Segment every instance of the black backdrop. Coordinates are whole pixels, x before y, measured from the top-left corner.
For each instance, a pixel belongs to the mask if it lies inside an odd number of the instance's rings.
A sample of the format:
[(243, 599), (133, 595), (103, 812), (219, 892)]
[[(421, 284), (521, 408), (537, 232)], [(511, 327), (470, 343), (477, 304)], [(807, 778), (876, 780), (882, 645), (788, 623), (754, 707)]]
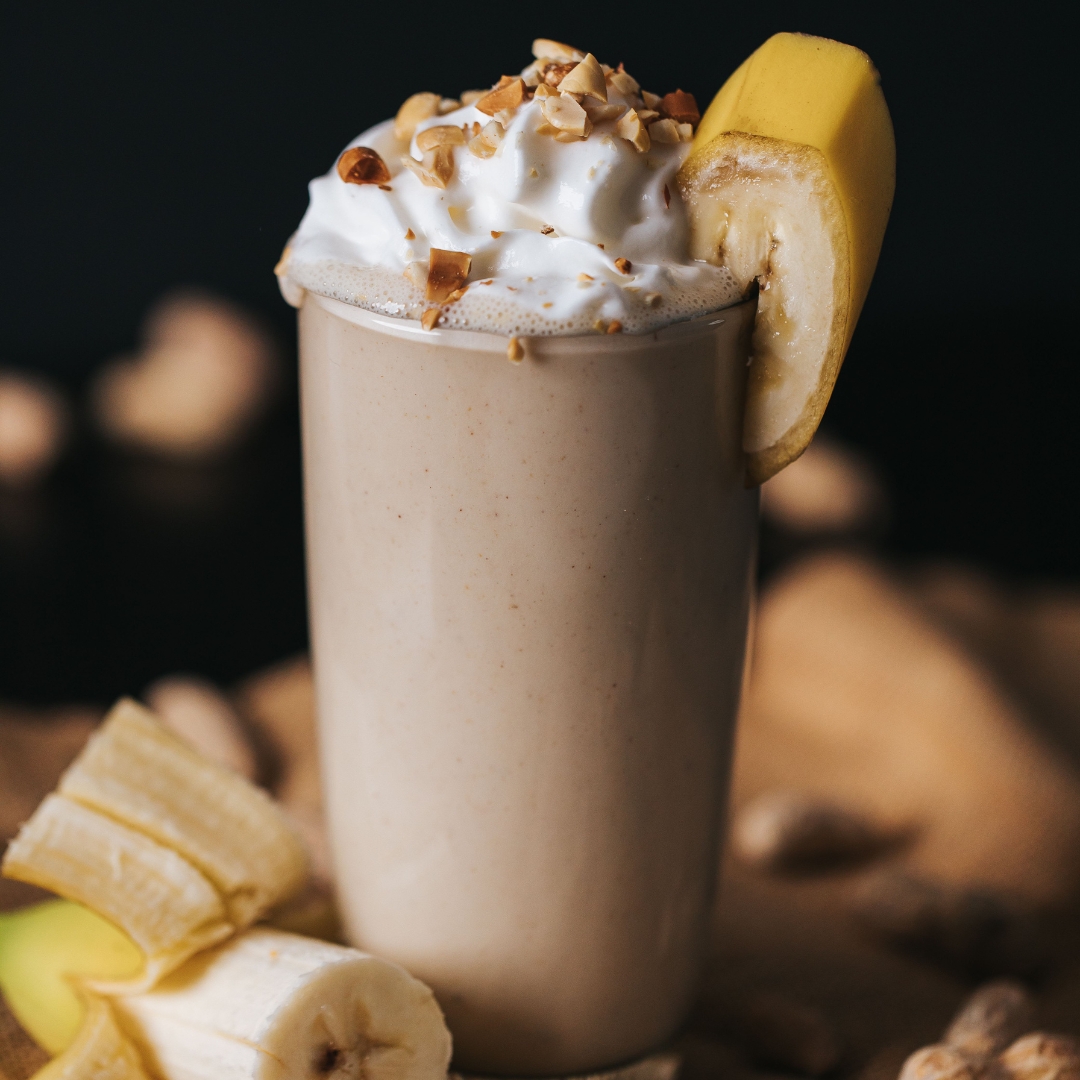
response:
[[(1074, 524), (1078, 374), (1073, 316), (1076, 292), (1073, 64), (1065, 5), (806, 3), (705, 4), (684, 0), (644, 4), (422, 3), (244, 3), (229, 1), (64, 3), (6, 4), (0, 41), (3, 248), (0, 290), (0, 364), (42, 368), (77, 385), (94, 363), (132, 342), (141, 313), (160, 292), (179, 283), (209, 286), (260, 311), (289, 341), (293, 315), (278, 298), (270, 267), (306, 207), (306, 181), (327, 168), (344, 142), (420, 88), (454, 94), (524, 65), (535, 34), (567, 40), (619, 62), (658, 92), (682, 86), (706, 103), (728, 72), (771, 33), (785, 28), (832, 36), (864, 48), (878, 65), (896, 129), (899, 159), (898, 196), (875, 283), (826, 423), (871, 453), (891, 483), (896, 503), (890, 545), (900, 555), (944, 554), (969, 558), (1014, 575), (1079, 576)], [(247, 649), (243, 663), (303, 641), (298, 517), (289, 503), (228, 534), (238, 554), (261, 538), (262, 570), (288, 562), (289, 589), (277, 599), (253, 576), (246, 586), (251, 611), (276, 605), (293, 629)], [(169, 565), (191, 565), (158, 600), (198, 618), (190, 582), (208, 590), (196, 547), (161, 525), (176, 550)], [(258, 485), (234, 479), (245, 499), (226, 500), (235, 518), (260, 497)], [(289, 500), (299, 500), (295, 460), (290, 457), (279, 474)], [(62, 564), (72, 580), (93, 564), (73, 546)], [(124, 577), (121, 552), (109, 588), (143, 589)], [(210, 644), (184, 654), (196, 665), (214, 653)], [(234, 631), (226, 618), (204, 632), (225, 637)], [(281, 514), (279, 540), (266, 539)], [(201, 544), (225, 543), (212, 530)], [(160, 665), (176, 664), (162, 645)]]

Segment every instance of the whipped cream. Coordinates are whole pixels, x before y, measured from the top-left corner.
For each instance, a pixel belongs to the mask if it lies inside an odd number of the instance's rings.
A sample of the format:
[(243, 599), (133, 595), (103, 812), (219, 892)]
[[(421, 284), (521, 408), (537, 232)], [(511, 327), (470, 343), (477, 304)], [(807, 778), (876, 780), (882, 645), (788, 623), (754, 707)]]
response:
[[(652, 142), (644, 152), (615, 130), (628, 109), (645, 109), (638, 95), (620, 90), (608, 77), (606, 109), (586, 98), (583, 103), (594, 119), (587, 138), (561, 142), (552, 135), (541, 93), (495, 118), (504, 131), (493, 154), (481, 158), (465, 145), (453, 146), (453, 172), (444, 188), (429, 186), (401, 161), (406, 153), (418, 164), (425, 157), (416, 141), (428, 127), (452, 125), (472, 134), (493, 122), (472, 104), (421, 121), (408, 144), (396, 138), (393, 120), (372, 127), (349, 144), (376, 150), (391, 173), (387, 184), (344, 182), (336, 167), (310, 184), (310, 204), (279, 269), (285, 299), (298, 304), (304, 289), (384, 314), (418, 319), (433, 306), (425, 297), (424, 278), (431, 248), (469, 253), (473, 261), (464, 295), (440, 306), (439, 326), (521, 335), (578, 333), (612, 328), (639, 333), (738, 301), (740, 292), (728, 270), (692, 260), (688, 254), (688, 225), (674, 176), (690, 151), (690, 142)], [(537, 64), (521, 73), (535, 84)]]

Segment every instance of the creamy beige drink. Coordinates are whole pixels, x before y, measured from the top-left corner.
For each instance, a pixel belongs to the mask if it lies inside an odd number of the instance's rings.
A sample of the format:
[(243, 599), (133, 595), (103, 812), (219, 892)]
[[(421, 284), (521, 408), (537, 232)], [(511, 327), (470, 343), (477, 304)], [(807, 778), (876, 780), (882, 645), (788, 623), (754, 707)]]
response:
[(739, 417), (749, 306), (646, 336), (555, 337), (533, 341), (521, 366), (505, 362), (503, 341), (490, 335), (434, 331), (309, 295), (300, 313), (307, 529), (313, 640), (326, 788), (339, 888), (349, 940), (401, 963), (435, 990), (453, 1033), (458, 1067), (504, 1075), (560, 1075), (611, 1065), (658, 1046), (685, 1016), (703, 955), (745, 635), (757, 493), (744, 489)]
[(434, 989), (454, 1036), (456, 1068), (505, 1076), (576, 1074), (624, 1062), (661, 1045), (684, 1019), (696, 986), (713, 889), (746, 629), (757, 493), (746, 489), (741, 422), (752, 308), (726, 270), (688, 258), (686, 216), (674, 185), (693, 130), (690, 95), (648, 96), (629, 75), (539, 41), (537, 63), (471, 104), (418, 95), (397, 118), (362, 135), (327, 176), (312, 183), (312, 203), (282, 266), (284, 292), (299, 308), (311, 625), (327, 803), (342, 911), (350, 941), (404, 965)]

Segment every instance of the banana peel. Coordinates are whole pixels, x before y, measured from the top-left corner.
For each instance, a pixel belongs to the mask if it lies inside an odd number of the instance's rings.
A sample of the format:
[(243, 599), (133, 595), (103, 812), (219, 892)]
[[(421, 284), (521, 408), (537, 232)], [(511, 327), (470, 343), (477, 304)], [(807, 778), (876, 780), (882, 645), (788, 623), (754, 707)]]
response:
[(692, 257), (727, 266), (747, 293), (758, 287), (758, 302), (744, 415), (743, 445), (747, 456), (747, 484), (762, 483), (804, 452), (821, 420), (868, 291), (881, 248), (895, 188), (895, 146), (892, 125), (875, 67), (861, 50), (824, 38), (782, 32), (773, 36), (732, 74), (704, 114), (678, 182), (690, 219)]

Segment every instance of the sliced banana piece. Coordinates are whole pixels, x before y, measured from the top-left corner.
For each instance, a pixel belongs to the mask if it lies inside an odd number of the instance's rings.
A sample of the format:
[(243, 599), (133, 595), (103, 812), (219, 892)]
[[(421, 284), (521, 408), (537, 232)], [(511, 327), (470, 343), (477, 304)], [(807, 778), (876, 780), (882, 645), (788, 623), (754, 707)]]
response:
[(209, 880), (181, 855), (132, 828), (57, 794), (48, 795), (9, 846), (1, 866), (6, 877), (38, 885), (91, 908), (124, 931), (147, 957), (143, 971), (124, 987), (144, 988), (198, 952), (234, 933), (220, 896)]
[(319, 1080), (439, 1080), (446, 1076), (452, 1040), (431, 990), (398, 966), (352, 949), (258, 927), (192, 960), (149, 992), (115, 999), (118, 1023), (140, 1051), (149, 1071), (168, 1080)]
[(801, 454), (817, 429), (860, 313), (875, 268), (891, 206), (895, 180), (895, 149), (891, 122), (874, 66), (862, 51), (831, 40), (796, 34), (778, 34), (765, 43), (729, 79), (702, 118), (691, 155), (678, 175), (678, 184), (689, 214), (692, 257), (728, 267), (745, 291), (758, 286), (758, 310), (752, 344), (743, 434), (749, 483), (763, 482)]
[(64, 1053), (52, 1060), (36, 1073), (33, 1080), (148, 1080), (137, 1051), (122, 1034), (107, 1003), (100, 998), (92, 997), (87, 1000), (86, 1018), (75, 1040)]
[(207, 876), (223, 896), (230, 921), (238, 928), (245, 927), (303, 886), (308, 870), (306, 854), (298, 835), (267, 794), (238, 775), (203, 758), (159, 723), (151, 712), (129, 699), (121, 699), (62, 779), (58, 789), (61, 794), (131, 826), (182, 855)]

